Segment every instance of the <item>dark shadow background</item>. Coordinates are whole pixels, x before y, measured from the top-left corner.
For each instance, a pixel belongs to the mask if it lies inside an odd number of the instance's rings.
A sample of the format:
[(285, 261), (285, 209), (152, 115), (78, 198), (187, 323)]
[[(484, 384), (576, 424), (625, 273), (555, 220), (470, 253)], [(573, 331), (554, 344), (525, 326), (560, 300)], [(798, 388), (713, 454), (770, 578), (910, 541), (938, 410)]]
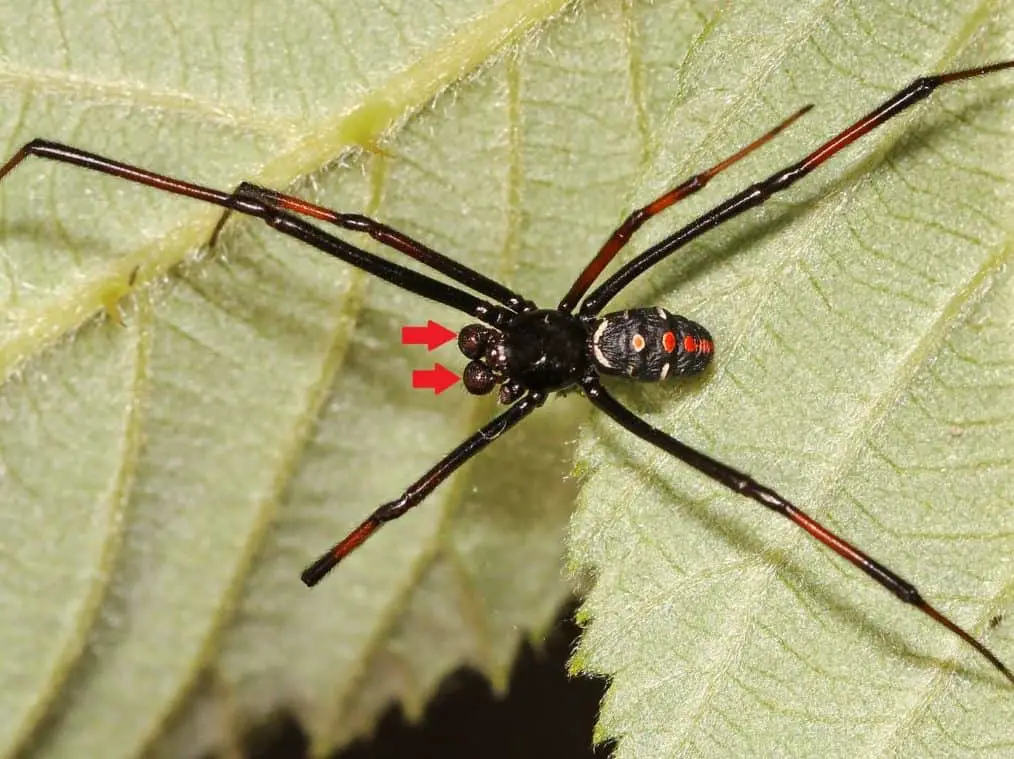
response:
[[(415, 757), (506, 759), (605, 759), (611, 751), (607, 745), (593, 750), (591, 738), (599, 703), (605, 692), (605, 681), (567, 678), (565, 667), (580, 630), (573, 621), (574, 605), (566, 606), (539, 651), (525, 643), (512, 669), (508, 691), (502, 699), (494, 695), (484, 677), (472, 669), (460, 669), (446, 678), (418, 724), (409, 724), (398, 706), (392, 706), (381, 719), (373, 736), (356, 742), (332, 755), (331, 759), (389, 759)], [(293, 718), (287, 717), (247, 737), (245, 748), (247, 759), (306, 759), (307, 738)]]

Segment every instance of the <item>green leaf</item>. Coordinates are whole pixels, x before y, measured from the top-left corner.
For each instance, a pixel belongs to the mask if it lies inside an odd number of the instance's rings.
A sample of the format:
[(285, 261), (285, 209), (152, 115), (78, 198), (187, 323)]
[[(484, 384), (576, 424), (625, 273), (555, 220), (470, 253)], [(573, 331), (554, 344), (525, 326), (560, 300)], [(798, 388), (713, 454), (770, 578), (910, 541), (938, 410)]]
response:
[[(179, 756), (233, 745), (243, 728), (282, 708), (294, 711), (321, 752), (368, 730), (391, 697), (416, 714), (444, 672), (473, 662), (501, 685), (523, 628), (540, 631), (565, 593), (556, 557), (574, 485), (559, 475), (586, 403), (556, 399), (437, 492), (420, 510), (384, 530), (313, 594), (297, 584), (300, 567), (494, 412), (454, 390), (435, 399), (408, 390), (409, 373), (433, 358), (396, 343), (404, 323), (464, 321), (243, 220), (232, 221), (217, 250), (198, 254), (218, 218), (215, 209), (78, 170), (29, 161), (1, 183), (0, 259), (1, 470), (0, 601), (14, 620), (0, 629), (0, 755)], [(796, 4), (585, 2), (554, 18), (562, 2), (225, 4), (63, 2), (57, 8), (0, 2), (0, 121), (9, 151), (39, 135), (225, 189), (247, 179), (376, 216), (551, 306), (625, 212), (739, 147), (806, 102), (819, 106), (801, 124), (639, 234), (635, 251), (753, 179), (794, 159), (921, 72), (1014, 55), (1009, 5)], [(1011, 201), (1010, 86), (1001, 75), (956, 88), (859, 144), (790, 194), (709, 236), (623, 293), (616, 306), (657, 303), (705, 322), (719, 341), (716, 369), (700, 382), (624, 389), (623, 398), (657, 424), (761, 477), (918, 582), (929, 597), (1012, 659), (1009, 621), (984, 634), (985, 620), (1012, 604), (1009, 403), (1010, 298), (1004, 295)], [(593, 621), (574, 665), (615, 676), (598, 737), (621, 736), (620, 755), (925, 753), (924, 747), (1009, 753), (1010, 693), (975, 655), (782, 524), (596, 418), (583, 442), (581, 465), (591, 473), (573, 529), (573, 566), (598, 580), (583, 613)]]
[[(584, 403), (556, 402), (442, 487), (420, 510), (384, 530), (312, 594), (297, 579), (302, 566), (420, 475), (495, 412), (491, 403), (468, 398), (459, 388), (438, 397), (410, 390), (411, 371), (439, 360), (461, 368), (452, 346), (437, 354), (399, 344), (400, 327), (432, 318), (458, 327), (466, 320), (326, 258), (251, 221), (231, 220), (216, 250), (201, 252), (219, 216), (215, 208), (74, 168), (31, 158), (3, 181), (0, 238), (2, 409), (0, 571), (0, 755), (34, 757), (190, 756), (235, 745), (244, 730), (283, 708), (295, 712), (320, 752), (367, 732), (393, 698), (415, 716), (445, 673), (464, 665), (478, 666), (502, 689), (517, 647), (527, 635), (538, 639), (570, 590), (561, 570), (561, 541), (577, 485), (564, 477)], [(504, 54), (559, 12), (561, 2), (455, 3), (438, 6), (232, 4), (120, 3), (102, 10), (87, 1), (26, 11), (25, 3), (0, 3), (0, 125), (7, 154), (32, 137), (46, 137), (226, 190), (246, 179), (299, 193), (344, 210), (370, 213), (485, 271), (529, 290), (538, 282), (558, 293), (572, 274), (570, 260), (546, 261), (538, 232), (522, 222), (553, 190), (543, 186), (522, 201), (518, 61)], [(435, 101), (440, 91), (481, 66), (487, 72)]]
[[(716, 339), (716, 365), (700, 382), (617, 389), (628, 404), (661, 428), (757, 477), (918, 585), (926, 598), (1014, 665), (1014, 418), (1014, 282), (1010, 268), (1014, 203), (1014, 76), (1001, 75), (953, 86), (855, 146), (762, 211), (720, 228), (622, 294), (615, 305), (657, 302), (708, 324)], [(1014, 691), (996, 670), (953, 635), (896, 599), (791, 524), (716, 485), (596, 415), (583, 438), (580, 458), (589, 473), (572, 528), (572, 563), (596, 581), (580, 613), (587, 627), (572, 668), (612, 676), (596, 737), (617, 739), (616, 757), (733, 756), (1011, 756)], [(716, 199), (803, 155), (918, 75), (1014, 57), (1014, 5), (907, 3), (903, 10), (877, 1), (842, 4), (734, 5), (702, 27), (680, 71), (681, 89), (654, 134), (659, 150), (636, 197), (646, 202), (667, 180), (707, 166), (808, 101), (818, 108), (723, 182)], [(660, 33), (651, 8), (633, 10), (632, 37), (645, 58)], [(673, 212), (655, 228), (656, 237), (715, 201), (710, 198)]]

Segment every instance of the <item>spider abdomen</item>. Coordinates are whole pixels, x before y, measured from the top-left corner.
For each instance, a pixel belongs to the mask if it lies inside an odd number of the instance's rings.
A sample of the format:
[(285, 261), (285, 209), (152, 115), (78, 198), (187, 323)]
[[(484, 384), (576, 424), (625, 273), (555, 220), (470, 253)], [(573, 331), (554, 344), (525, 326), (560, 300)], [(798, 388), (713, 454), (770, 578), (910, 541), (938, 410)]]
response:
[(623, 376), (642, 381), (660, 381), (668, 377), (691, 375), (701, 372), (708, 364), (713, 353), (713, 341), (709, 332), (702, 326), (683, 317), (656, 307), (635, 309), (607, 314), (592, 324), (589, 340), (590, 353), (598, 371), (603, 374)]

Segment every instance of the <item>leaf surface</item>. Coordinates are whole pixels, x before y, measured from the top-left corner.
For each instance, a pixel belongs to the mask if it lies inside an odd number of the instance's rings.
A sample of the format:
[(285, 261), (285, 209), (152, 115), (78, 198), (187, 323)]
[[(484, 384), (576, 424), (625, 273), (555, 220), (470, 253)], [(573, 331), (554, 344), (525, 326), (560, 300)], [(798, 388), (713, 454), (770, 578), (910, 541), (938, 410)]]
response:
[[(613, 305), (655, 301), (707, 324), (716, 339), (716, 364), (702, 381), (678, 387), (615, 388), (625, 401), (654, 424), (771, 486), (915, 583), (926, 598), (985, 640), (1009, 665), (1014, 659), (1011, 630), (1014, 466), (1014, 294), (1010, 272), (1014, 158), (1013, 81), (997, 76), (956, 87), (888, 125), (755, 214), (727, 224), (632, 286)], [(598, 725), (598, 739), (617, 738), (616, 757), (733, 756), (1007, 756), (1011, 753), (1014, 706), (1010, 684), (960, 640), (894, 598), (787, 522), (708, 481), (596, 415), (583, 438), (580, 457), (589, 471), (572, 531), (572, 562), (597, 580), (581, 611), (587, 629), (572, 667), (614, 677)], [(1011, 4), (858, 3), (729, 8), (700, 34), (679, 74), (688, 88), (656, 133), (680, 175), (706, 166), (808, 101), (817, 109), (736, 173), (735, 189), (797, 159), (918, 75), (1010, 58), (1014, 51)], [(677, 146), (717, 123), (735, 124), (728, 134), (689, 153)], [(649, 13), (638, 39), (655, 39)]]
[[(476, 665), (502, 688), (515, 651), (526, 634), (537, 639), (568, 592), (558, 557), (575, 485), (563, 477), (582, 405), (558, 403), (444, 486), (415, 514), (378, 536), (313, 594), (302, 587), (297, 574), (309, 560), (416, 478), (493, 413), (491, 404), (448, 392), (439, 398), (411, 390), (411, 370), (433, 362), (423, 348), (399, 346), (400, 327), (433, 318), (458, 328), (466, 320), (314, 253), (250, 221), (232, 220), (214, 252), (203, 249), (219, 216), (216, 208), (33, 158), (4, 180), (2, 242), (3, 479), (0, 596), (9, 612), (0, 643), (0, 755), (25, 757), (187, 755), (235, 744), (244, 729), (283, 709), (294, 711), (321, 752), (367, 731), (393, 698), (415, 715), (446, 672)], [(534, 280), (517, 274), (535, 251), (511, 201), (519, 175), (515, 115), (517, 64), (501, 56), (560, 10), (560, 3), (464, 3), (381, 8), (369, 3), (300, 7), (167, 3), (154, 15), (149, 4), (71, 4), (27, 15), (18, 3), (1, 7), (4, 88), (0, 110), (7, 149), (41, 136), (227, 190), (243, 179), (300, 193), (343, 210), (369, 212), (491, 274), (526, 287)], [(406, 127), (406, 118), (480, 65), (490, 72), (441, 99)]]
[[(27, 162), (2, 183), (0, 407), (4, 410), (0, 598), (18, 617), (0, 633), (0, 753), (30, 757), (182, 755), (233, 745), (245, 727), (282, 708), (294, 711), (320, 752), (367, 731), (392, 697), (417, 714), (444, 672), (471, 662), (502, 685), (522, 629), (540, 630), (565, 594), (557, 554), (575, 483), (560, 477), (586, 406), (578, 398), (555, 400), (439, 490), (422, 509), (384, 530), (313, 594), (297, 584), (300, 567), (492, 415), (491, 405), (449, 391), (438, 398), (410, 391), (410, 373), (434, 357), (397, 344), (401, 327), (434, 319), (457, 328), (467, 320), (326, 259), (249, 221), (233, 220), (215, 251), (205, 249), (217, 210), (72, 168)], [(621, 217), (680, 178), (723, 158), (808, 101), (819, 107), (786, 135), (647, 227), (631, 246), (636, 251), (726, 195), (797, 157), (919, 73), (1014, 55), (1010, 4), (792, 4), (584, 2), (558, 15), (561, 3), (220, 4), (64, 3), (55, 10), (0, 4), (0, 113), (7, 152), (40, 135), (226, 190), (247, 178), (345, 210), (367, 212), (550, 306)], [(717, 366), (702, 382), (617, 390), (652, 421), (769, 482), (911, 578), (941, 607), (977, 631), (1010, 606), (1011, 509), (1010, 312), (1004, 265), (1010, 246), (1011, 92), (1002, 75), (954, 89), (855, 147), (784, 198), (712, 234), (623, 293), (616, 306), (657, 303), (706, 323), (719, 343)], [(583, 614), (592, 620), (574, 666), (614, 676), (598, 737), (620, 737), (620, 756), (879, 754), (1009, 750), (1010, 696), (974, 655), (781, 524), (594, 417), (579, 460), (589, 474), (572, 531), (572, 566), (597, 580)], [(1012, 639), (1003, 621), (988, 638), (1002, 656)]]

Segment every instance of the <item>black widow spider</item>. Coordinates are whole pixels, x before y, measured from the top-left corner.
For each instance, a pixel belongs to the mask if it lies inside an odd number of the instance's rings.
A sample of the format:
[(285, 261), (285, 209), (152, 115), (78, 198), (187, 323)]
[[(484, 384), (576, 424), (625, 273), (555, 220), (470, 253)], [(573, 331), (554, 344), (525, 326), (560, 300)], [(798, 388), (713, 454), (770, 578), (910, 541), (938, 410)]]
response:
[[(699, 373), (709, 364), (713, 350), (712, 336), (700, 325), (656, 307), (630, 309), (599, 316), (604, 306), (631, 281), (703, 233), (756, 206), (795, 183), (856, 140), (926, 97), (942, 85), (1013, 67), (1014, 60), (918, 79), (799, 161), (746, 188), (630, 260), (584, 298), (599, 275), (647, 220), (705, 186), (709, 180), (771, 139), (811, 108), (806, 106), (749, 145), (709, 169), (689, 179), (627, 216), (588, 264), (555, 309), (543, 309), (499, 283), (366, 216), (341, 213), (268, 189), (244, 182), (231, 194), (172, 178), (62, 144), (36, 139), (23, 146), (0, 170), (0, 181), (30, 155), (79, 166), (226, 208), (212, 239), (212, 243), (231, 211), (262, 219), (271, 227), (399, 287), (472, 316), (484, 324), (469, 324), (459, 334), (459, 348), (470, 361), (464, 371), (464, 385), (471, 394), (487, 394), (499, 385), (499, 402), (511, 406), (451, 451), (395, 500), (383, 505), (302, 573), (303, 583), (313, 586), (384, 523), (397, 518), (419, 503), (460, 466), (542, 405), (549, 393), (578, 388), (590, 402), (630, 432), (693, 467), (710, 478), (785, 517), (869, 575), (905, 603), (910, 604), (964, 640), (1014, 684), (1014, 674), (984, 645), (922, 598), (915, 586), (820, 524), (776, 492), (743, 473), (692, 448), (647, 423), (618, 402), (601, 384), (600, 375), (616, 375), (646, 382)], [(301, 215), (365, 234), (494, 302), (371, 254), (319, 229)]]

